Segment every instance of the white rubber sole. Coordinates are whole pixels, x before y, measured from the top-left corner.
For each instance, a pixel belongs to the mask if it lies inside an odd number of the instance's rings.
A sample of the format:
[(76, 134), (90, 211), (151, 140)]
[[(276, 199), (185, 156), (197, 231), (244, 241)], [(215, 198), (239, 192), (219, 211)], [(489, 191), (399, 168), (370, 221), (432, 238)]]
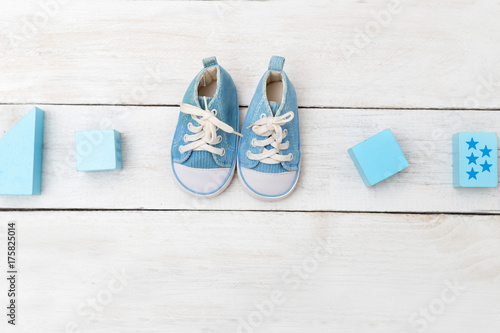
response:
[(174, 171), (172, 169), (172, 174), (174, 179), (177, 186), (181, 188), (182, 191), (193, 196), (200, 198), (212, 198), (217, 196), (226, 190), (227, 188), (230, 184), (234, 176), (236, 165), (232, 167), (232, 169), (231, 173), (225, 182), (220, 189), (213, 193), (205, 195), (192, 192), (185, 188), (180, 182), (177, 178)]
[(286, 198), (291, 195), (294, 191), (298, 183), (300, 176), (300, 164), (299, 166), (297, 176), (295, 182), (288, 192), (280, 196), (273, 197), (263, 196), (256, 193), (250, 188), (247, 185), (243, 179), (243, 178), (240, 172), (239, 163), (237, 163), (238, 175), (240, 179), (241, 184), (242, 184), (246, 192), (256, 199), (263, 201), (272, 202), (282, 200)]

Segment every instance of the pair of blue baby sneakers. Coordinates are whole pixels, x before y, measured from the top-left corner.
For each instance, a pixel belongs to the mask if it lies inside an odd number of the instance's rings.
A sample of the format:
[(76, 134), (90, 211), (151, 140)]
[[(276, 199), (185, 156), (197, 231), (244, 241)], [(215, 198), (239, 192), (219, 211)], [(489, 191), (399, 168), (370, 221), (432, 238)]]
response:
[(239, 107), (236, 87), (231, 77), (217, 62), (215, 56), (203, 60), (204, 68), (191, 83), (184, 97), (171, 149), (172, 167), (176, 181), (187, 192), (204, 197), (216, 196), (225, 190), (233, 177), (236, 168), (246, 190), (254, 197), (264, 200), (280, 200), (291, 194), (297, 183), (300, 170), (300, 137), (297, 99), (295, 89), (283, 69), (285, 59), (274, 55), (270, 62), (269, 68), (260, 81), (245, 118), (241, 135), (237, 130), (239, 126)]

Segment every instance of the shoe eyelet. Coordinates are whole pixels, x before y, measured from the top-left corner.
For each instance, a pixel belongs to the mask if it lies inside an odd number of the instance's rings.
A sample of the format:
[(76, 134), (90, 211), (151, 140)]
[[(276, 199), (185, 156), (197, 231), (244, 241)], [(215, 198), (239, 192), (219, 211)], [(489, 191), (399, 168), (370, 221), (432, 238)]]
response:
[(218, 142), (216, 143), (218, 144), (222, 142), (222, 137), (223, 136), (219, 135), (217, 137)]
[(263, 112), (260, 116), (260, 119), (267, 117), (266, 116)]
[(290, 153), (289, 156), (289, 161), (290, 163), (293, 159), (293, 153)]
[(288, 130), (286, 129), (284, 129), (283, 134), (286, 136), (288, 134)]
[(182, 146), (178, 146), (180, 147), (178, 149), (181, 154), (184, 154), (184, 151), (182, 150)]
[(187, 127), (189, 131), (193, 132), (192, 131), (192, 123), (188, 123)]
[(212, 109), (211, 111), (216, 117), (218, 113), (216, 109)]
[(249, 149), (246, 153), (247, 158), (250, 158), (251, 151), (250, 153)]
[(187, 140), (187, 136), (189, 135), (185, 134), (183, 138), (183, 141), (187, 143), (188, 141)]
[(255, 139), (256, 138), (252, 139), (251, 143), (252, 147), (256, 147), (257, 145), (256, 146), (257, 140)]
[(225, 152), (227, 151), (223, 148), (222, 149), (222, 153), (220, 155), (221, 157), (225, 156)]

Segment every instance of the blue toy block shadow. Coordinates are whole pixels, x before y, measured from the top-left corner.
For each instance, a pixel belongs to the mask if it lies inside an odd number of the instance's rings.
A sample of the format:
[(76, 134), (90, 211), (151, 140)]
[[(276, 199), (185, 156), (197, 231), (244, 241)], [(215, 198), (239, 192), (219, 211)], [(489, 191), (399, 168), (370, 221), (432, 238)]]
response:
[(348, 150), (349, 154), (366, 186), (370, 187), (387, 178), (399, 172), (408, 167), (408, 162), (405, 157), (391, 130), (387, 129)]
[(453, 187), (497, 187), (498, 183), (498, 164), (497, 137), (496, 133), (474, 132), (466, 132), (462, 133), (458, 133), (453, 136)]
[(89, 131), (79, 131), (75, 132), (76, 163), (77, 171), (97, 171), (118, 170), (122, 170), (121, 138), (120, 133), (115, 130), (91, 130)]
[(0, 139), (0, 195), (40, 195), (41, 191), (41, 183), (42, 161), (43, 139), (44, 111), (35, 107), (25, 116), (10, 130)]

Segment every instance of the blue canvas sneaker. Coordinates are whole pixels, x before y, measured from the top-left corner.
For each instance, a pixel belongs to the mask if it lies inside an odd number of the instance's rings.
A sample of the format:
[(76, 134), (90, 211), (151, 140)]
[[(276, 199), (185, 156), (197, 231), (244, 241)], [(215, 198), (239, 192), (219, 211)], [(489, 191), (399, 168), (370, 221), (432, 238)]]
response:
[(266, 200), (277, 200), (287, 197), (294, 189), (299, 178), (301, 156), (300, 151), (300, 142), (299, 123), (297, 99), (295, 89), (283, 69), (285, 59), (274, 55), (270, 62), (269, 69), (264, 75), (259, 84), (247, 112), (243, 126), (243, 137), (240, 141), (238, 156), (238, 173), (246, 189), (256, 198)]
[(171, 149), (171, 157), (172, 167), (176, 181), (181, 185), (183, 189), (193, 194), (206, 197), (214, 196), (221, 193), (229, 184), (234, 173), (239, 133), (235, 132), (234, 128), (239, 128), (239, 107), (236, 87), (231, 77), (223, 68), (219, 66), (215, 57), (203, 59), (204, 68), (191, 83), (184, 97)]

